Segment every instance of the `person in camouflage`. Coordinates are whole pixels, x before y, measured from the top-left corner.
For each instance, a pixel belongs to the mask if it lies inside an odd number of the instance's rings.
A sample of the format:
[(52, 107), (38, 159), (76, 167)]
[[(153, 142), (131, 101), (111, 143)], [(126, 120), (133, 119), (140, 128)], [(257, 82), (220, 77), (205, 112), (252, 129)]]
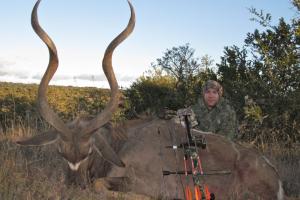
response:
[(235, 138), (237, 133), (237, 121), (235, 112), (233, 108), (229, 105), (227, 100), (223, 98), (223, 89), (221, 85), (216, 81), (212, 80), (208, 80), (203, 87), (202, 93), (202, 97), (200, 97), (195, 105), (191, 106), (192, 111), (195, 115), (198, 124), (195, 128), (206, 132), (210, 132), (223, 135), (231, 140)]

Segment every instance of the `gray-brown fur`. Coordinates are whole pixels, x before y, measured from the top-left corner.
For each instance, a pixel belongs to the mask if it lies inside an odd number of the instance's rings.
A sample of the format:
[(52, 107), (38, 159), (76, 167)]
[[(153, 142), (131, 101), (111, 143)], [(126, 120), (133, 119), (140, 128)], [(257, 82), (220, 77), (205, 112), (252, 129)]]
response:
[[(178, 144), (185, 140), (185, 129), (179, 125), (174, 124), (172, 120), (163, 120), (156, 119), (152, 120), (139, 120), (128, 122), (127, 135), (128, 139), (119, 152), (119, 155), (127, 166), (124, 168), (113, 167), (107, 176), (112, 177), (128, 177), (130, 180), (127, 187), (130, 191), (154, 197), (166, 197), (167, 199), (180, 198), (184, 200), (181, 183), (176, 175), (162, 176), (162, 169), (171, 171), (184, 170), (183, 159), (183, 154), (181, 149), (177, 150), (178, 162), (176, 162), (176, 158), (172, 149), (167, 149), (163, 146)], [(231, 171), (231, 175), (221, 175), (207, 176), (203, 179), (210, 189), (216, 195), (216, 199), (281, 199), (278, 193), (282, 188), (279, 187), (280, 180), (276, 171), (257, 150), (235, 143), (220, 135), (214, 134), (204, 134), (207, 141), (207, 148), (204, 150), (200, 150), (200, 157), (202, 161), (202, 166), (204, 171), (220, 170)], [(174, 136), (173, 143), (169, 133), (174, 128)], [(186, 184), (184, 174), (180, 179)], [(189, 186), (193, 186), (191, 181)], [(158, 128), (160, 133), (158, 135)]]

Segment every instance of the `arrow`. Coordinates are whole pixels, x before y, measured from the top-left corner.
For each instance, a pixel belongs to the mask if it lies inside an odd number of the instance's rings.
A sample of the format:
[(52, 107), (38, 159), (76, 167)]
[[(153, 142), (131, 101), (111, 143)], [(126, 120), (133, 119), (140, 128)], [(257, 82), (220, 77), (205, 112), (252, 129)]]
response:
[(189, 147), (196, 147), (194, 146), (201, 147), (203, 149), (207, 148), (206, 147), (206, 143), (205, 143), (201, 141), (195, 141), (197, 142), (191, 141), (189, 145), (189, 143), (184, 143), (177, 145), (169, 145), (164, 147), (167, 148), (173, 148), (171, 149), (185, 148), (185, 149)]
[[(211, 170), (211, 171), (203, 173), (204, 174), (197, 173), (193, 175), (201, 175), (205, 176), (216, 175), (227, 175), (231, 174), (231, 171), (227, 170)], [(171, 175), (176, 174), (193, 174), (192, 171), (171, 171), (163, 170), (162, 173), (163, 171), (163, 176)]]

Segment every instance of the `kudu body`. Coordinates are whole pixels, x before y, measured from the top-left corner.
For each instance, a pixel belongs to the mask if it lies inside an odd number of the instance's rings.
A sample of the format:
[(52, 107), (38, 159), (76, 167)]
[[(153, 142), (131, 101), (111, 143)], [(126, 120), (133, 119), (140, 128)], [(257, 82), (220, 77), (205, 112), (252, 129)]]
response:
[[(187, 184), (185, 175), (178, 176), (174, 175), (162, 176), (162, 170), (168, 170), (173, 171), (184, 170), (183, 157), (183, 149), (177, 149), (175, 154), (174, 150), (165, 148), (165, 146), (176, 145), (186, 141), (186, 130), (180, 125), (171, 120), (154, 119), (149, 121), (142, 120), (133, 122), (127, 122), (127, 140), (118, 154), (126, 164), (125, 168), (112, 167), (107, 177), (129, 177), (130, 179), (127, 184), (127, 189), (134, 192), (154, 197), (170, 199), (184, 199), (182, 185)], [(233, 142), (220, 135), (202, 133), (206, 139), (208, 147), (204, 150), (199, 150), (204, 172), (215, 172), (213, 170), (230, 171), (230, 174), (204, 176), (203, 181), (209, 186), (210, 191), (214, 193), (217, 199), (233, 199), (242, 200), (247, 199), (282, 200), (284, 197), (283, 191), (279, 177), (275, 167), (261, 154), (257, 150)], [(189, 185), (193, 187), (192, 177), (189, 177)], [(194, 134), (199, 134), (199, 131), (193, 130)]]
[(58, 67), (58, 60), (57, 51), (54, 43), (44, 30), (40, 27), (37, 14), (38, 7), (41, 1), (42, 0), (38, 0), (33, 9), (31, 19), (33, 29), (40, 38), (48, 47), (50, 57), (48, 67), (39, 85), (37, 101), (38, 110), (42, 116), (54, 129), (28, 139), (23, 140), (16, 142), (20, 145), (35, 146), (55, 143), (60, 154), (69, 165), (69, 171), (68, 175), (75, 175), (69, 177), (75, 177), (70, 181), (84, 185), (90, 181), (92, 170), (95, 160), (95, 155), (97, 154), (101, 156), (106, 160), (120, 167), (124, 167), (124, 164), (104, 137), (99, 132), (99, 128), (108, 123), (118, 106), (119, 98), (118, 84), (112, 66), (112, 57), (114, 49), (133, 31), (135, 23), (135, 15), (134, 10), (130, 2), (128, 1), (131, 12), (131, 16), (128, 24), (124, 31), (117, 36), (109, 45), (106, 50), (102, 61), (103, 70), (108, 80), (111, 90), (111, 96), (107, 105), (103, 111), (93, 118), (79, 118), (69, 123), (64, 123), (52, 109), (49, 105), (46, 97), (48, 85)]

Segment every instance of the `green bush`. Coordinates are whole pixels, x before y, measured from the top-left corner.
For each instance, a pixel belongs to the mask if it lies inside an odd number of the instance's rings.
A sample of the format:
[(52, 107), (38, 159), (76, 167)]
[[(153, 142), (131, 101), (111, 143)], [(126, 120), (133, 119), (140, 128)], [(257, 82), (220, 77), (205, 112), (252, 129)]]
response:
[(124, 94), (127, 98), (129, 103), (129, 107), (127, 111), (128, 117), (132, 117), (137, 113), (141, 113), (146, 111), (149, 112), (153, 112), (157, 113), (162, 109), (167, 107), (174, 110), (181, 106), (182, 102), (178, 101), (176, 90), (174, 86), (175, 82), (172, 78), (168, 76), (155, 75), (153, 76), (146, 76), (141, 77), (135, 82), (133, 84), (129, 89), (125, 90)]

